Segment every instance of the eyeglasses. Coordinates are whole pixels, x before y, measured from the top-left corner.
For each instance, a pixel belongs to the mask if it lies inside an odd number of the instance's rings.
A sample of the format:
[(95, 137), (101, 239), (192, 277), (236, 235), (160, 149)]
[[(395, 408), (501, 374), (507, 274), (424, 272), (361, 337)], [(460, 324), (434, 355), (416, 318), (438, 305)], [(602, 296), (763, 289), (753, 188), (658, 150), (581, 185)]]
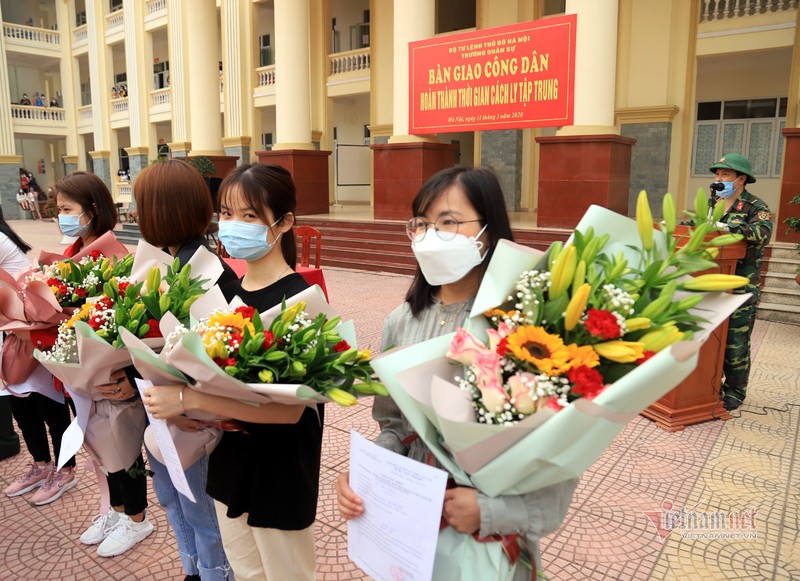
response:
[(423, 240), (430, 226), (433, 225), (435, 231), (438, 237), (443, 241), (449, 241), (455, 238), (459, 231), (460, 224), (482, 222), (482, 219), (459, 221), (452, 217), (453, 216), (440, 216), (433, 224), (420, 217), (416, 217), (409, 220), (406, 224), (406, 233), (410, 240), (417, 242)]

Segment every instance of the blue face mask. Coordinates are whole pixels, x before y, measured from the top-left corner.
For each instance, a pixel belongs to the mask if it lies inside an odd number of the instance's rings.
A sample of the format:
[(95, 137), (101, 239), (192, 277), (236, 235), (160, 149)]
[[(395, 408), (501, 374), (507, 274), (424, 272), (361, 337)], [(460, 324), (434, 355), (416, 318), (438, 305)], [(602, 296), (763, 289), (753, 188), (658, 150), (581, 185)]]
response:
[(723, 189), (718, 191), (717, 192), (717, 196), (724, 199), (730, 198), (734, 194), (735, 190), (734, 182), (714, 182), (719, 183), (723, 185)]
[(270, 243), (266, 240), (269, 229), (280, 221), (280, 219), (269, 226), (232, 220), (219, 221), (218, 239), (232, 258), (254, 261), (263, 257), (269, 253), (277, 242), (281, 235), (276, 238), (274, 242)]
[(83, 236), (88, 229), (89, 223), (82, 225), (80, 223), (80, 219), (83, 213), (80, 215), (71, 215), (59, 214), (58, 219), (60, 231), (65, 235), (72, 237), (78, 237)]

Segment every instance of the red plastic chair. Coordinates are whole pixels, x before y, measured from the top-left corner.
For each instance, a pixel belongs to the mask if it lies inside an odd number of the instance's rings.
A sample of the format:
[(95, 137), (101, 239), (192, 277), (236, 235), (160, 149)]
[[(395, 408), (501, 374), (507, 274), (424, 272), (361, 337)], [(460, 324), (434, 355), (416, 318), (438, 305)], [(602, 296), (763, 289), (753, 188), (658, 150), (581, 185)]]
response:
[(315, 255), (314, 268), (320, 268), (321, 258), (321, 240), (322, 236), (319, 231), (309, 226), (299, 226), (294, 228), (295, 236), (301, 239), (301, 254), (299, 262), (300, 266), (306, 267), (310, 267), (311, 249), (312, 239), (315, 239)]

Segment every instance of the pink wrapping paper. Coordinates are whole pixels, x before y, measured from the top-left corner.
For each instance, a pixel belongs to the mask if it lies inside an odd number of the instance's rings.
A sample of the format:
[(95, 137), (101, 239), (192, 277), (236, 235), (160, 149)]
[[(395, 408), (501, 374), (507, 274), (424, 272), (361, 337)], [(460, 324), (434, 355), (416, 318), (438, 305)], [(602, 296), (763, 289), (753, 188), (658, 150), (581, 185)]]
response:
[(108, 258), (115, 257), (121, 258), (131, 253), (121, 242), (119, 242), (116, 238), (112, 230), (99, 237), (93, 242), (71, 257), (60, 254), (43, 251), (39, 253), (38, 264), (53, 264), (60, 261), (68, 259), (77, 261), (95, 251), (99, 251), (104, 256)]

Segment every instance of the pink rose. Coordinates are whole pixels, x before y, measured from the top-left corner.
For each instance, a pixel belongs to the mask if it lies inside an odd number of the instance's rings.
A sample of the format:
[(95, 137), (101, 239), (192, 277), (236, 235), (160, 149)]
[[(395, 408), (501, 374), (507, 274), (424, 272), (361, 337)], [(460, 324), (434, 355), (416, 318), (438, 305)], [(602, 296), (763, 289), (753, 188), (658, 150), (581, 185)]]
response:
[(487, 334), (489, 338), (489, 347), (492, 351), (496, 351), (501, 340), (507, 337), (511, 334), (511, 330), (505, 322), (501, 322), (496, 330), (494, 329), (488, 329)]
[(446, 355), (449, 358), (468, 366), (473, 364), (476, 354), (487, 352), (489, 350), (472, 335), (464, 329), (459, 327)]
[(515, 405), (518, 411), (523, 414), (529, 415), (537, 410), (537, 402), (534, 401), (533, 396), (537, 381), (535, 376), (530, 373), (524, 372), (515, 374), (508, 379), (507, 383), (510, 389), (511, 397), (515, 399)]
[(493, 412), (497, 412), (501, 411), (510, 398), (502, 386), (501, 359), (496, 353), (487, 350), (476, 355), (471, 366), (472, 371), (476, 374), (476, 380), (477, 386), (481, 392), (481, 399), (484, 406), (489, 410)]
[(558, 401), (558, 398), (555, 396), (550, 396), (548, 399), (546, 406), (550, 408), (557, 412), (564, 408), (563, 407)]

